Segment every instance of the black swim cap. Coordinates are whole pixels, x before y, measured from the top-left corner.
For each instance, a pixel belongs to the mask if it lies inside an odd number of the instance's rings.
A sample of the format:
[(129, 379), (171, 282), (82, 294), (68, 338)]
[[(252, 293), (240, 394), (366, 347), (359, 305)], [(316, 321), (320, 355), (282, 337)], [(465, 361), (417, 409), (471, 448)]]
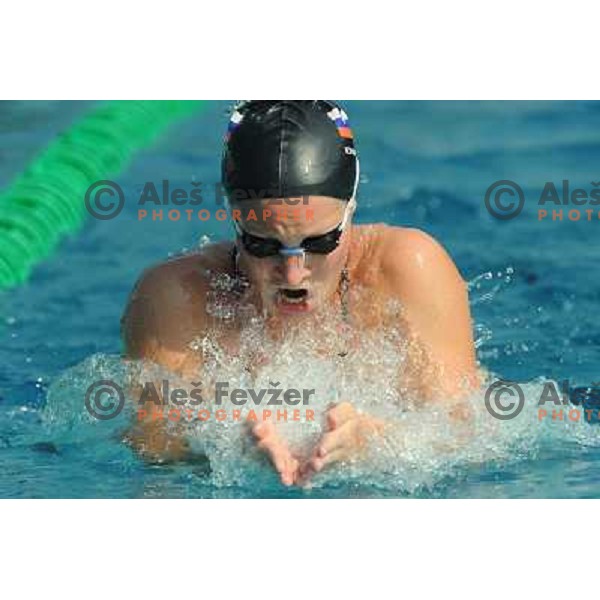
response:
[(327, 196), (345, 200), (355, 197), (359, 174), (358, 159), (346, 113), (335, 102), (319, 100), (304, 101), (271, 100), (267, 101), (247, 101), (236, 106), (231, 117), (226, 136), (221, 168), (223, 187), (230, 201), (258, 198), (288, 198), (309, 195)]

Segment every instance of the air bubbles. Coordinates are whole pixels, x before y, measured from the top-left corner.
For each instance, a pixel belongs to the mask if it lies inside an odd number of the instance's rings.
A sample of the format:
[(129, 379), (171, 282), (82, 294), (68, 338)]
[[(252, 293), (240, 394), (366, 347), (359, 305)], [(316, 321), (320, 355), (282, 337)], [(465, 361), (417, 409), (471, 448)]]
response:
[(509, 284), (513, 281), (514, 268), (510, 266), (501, 271), (494, 273), (490, 271), (478, 275), (467, 283), (467, 288), (470, 293), (474, 291), (479, 293), (473, 295), (471, 299), (471, 305), (475, 306), (481, 303), (490, 301)]
[(205, 234), (200, 237), (198, 244), (197, 243), (198, 248), (202, 248), (207, 245), (211, 243), (211, 237)]
[(480, 348), (483, 344), (492, 339), (493, 335), (492, 330), (488, 327), (482, 324), (477, 324), (475, 327), (474, 344), (476, 349)]
[(232, 321), (236, 315), (236, 310), (230, 301), (220, 299), (220, 295), (215, 292), (208, 292), (207, 296), (206, 313), (213, 317), (225, 321)]
[(202, 348), (202, 340), (199, 338), (195, 338), (189, 343), (188, 348), (194, 352), (199, 352)]

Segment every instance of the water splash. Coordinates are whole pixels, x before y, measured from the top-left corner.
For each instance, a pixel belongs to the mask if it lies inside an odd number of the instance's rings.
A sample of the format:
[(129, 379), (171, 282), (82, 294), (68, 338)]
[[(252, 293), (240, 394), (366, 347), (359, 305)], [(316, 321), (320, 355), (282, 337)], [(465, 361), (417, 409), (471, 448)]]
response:
[(475, 277), (467, 283), (467, 288), (469, 292), (471, 306), (489, 302), (494, 299), (499, 292), (507, 288), (508, 285), (512, 283), (514, 274), (514, 267), (508, 266), (502, 271), (498, 271), (495, 273), (491, 271), (485, 272)]
[[(544, 448), (572, 444), (584, 447), (600, 445), (599, 429), (586, 423), (539, 421), (536, 405), (543, 387), (542, 379), (523, 384), (525, 407), (520, 415), (512, 421), (498, 421), (486, 410), (485, 387), (494, 377), (486, 373), (484, 386), (464, 401), (469, 417), (463, 425), (450, 417), (446, 398), (426, 404), (403, 384), (407, 376), (408, 358), (416, 353), (413, 343), (400, 326), (358, 332), (333, 313), (314, 322), (310, 328), (291, 328), (283, 340), (273, 336), (267, 320), (255, 315), (244, 327), (235, 351), (214, 334), (192, 340), (189, 351), (198, 353), (204, 364), (200, 377), (206, 385), (206, 408), (214, 414), (216, 408), (213, 391), (216, 381), (227, 381), (231, 389), (268, 389), (275, 381), (281, 389), (315, 389), (310, 404), (315, 419), (302, 418), (275, 423), (279, 433), (299, 457), (307, 457), (326, 428), (326, 414), (332, 404), (345, 401), (387, 423), (385, 436), (371, 440), (362, 456), (335, 465), (312, 478), (313, 487), (370, 486), (394, 494), (415, 494), (434, 489), (448, 479), (457, 481), (472, 469), (480, 470), (483, 464), (505, 468), (514, 463), (535, 459)], [(154, 365), (123, 362), (118, 356), (95, 355), (62, 375), (50, 388), (43, 418), (48, 431), (55, 436), (81, 441), (95, 437), (122, 434), (133, 414), (132, 405), (110, 424), (95, 422), (85, 410), (82, 398), (89, 383), (101, 378), (119, 381), (124, 387), (146, 369), (146, 377), (173, 377)], [(239, 486), (250, 489), (277, 485), (278, 477), (256, 445), (243, 420), (194, 420), (183, 427), (193, 449), (209, 458), (210, 468), (209, 483), (220, 488)], [(402, 306), (391, 302), (384, 308), (401, 323)], [(232, 282), (224, 277), (215, 283), (215, 290), (228, 289)], [(227, 401), (219, 407), (231, 414), (232, 404)], [(245, 406), (242, 414), (247, 414), (252, 406)], [(483, 329), (479, 339), (488, 335)], [(490, 281), (489, 275), (479, 280)]]

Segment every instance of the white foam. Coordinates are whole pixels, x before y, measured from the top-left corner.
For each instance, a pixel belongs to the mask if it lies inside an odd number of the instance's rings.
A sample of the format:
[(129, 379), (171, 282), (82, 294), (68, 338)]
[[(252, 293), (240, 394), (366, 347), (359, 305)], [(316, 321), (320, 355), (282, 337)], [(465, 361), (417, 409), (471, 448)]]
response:
[[(275, 423), (279, 433), (299, 456), (307, 456), (325, 430), (326, 414), (332, 404), (347, 401), (360, 410), (384, 420), (387, 424), (384, 438), (374, 438), (362, 455), (349, 462), (337, 464), (314, 477), (313, 486), (342, 485), (356, 483), (384, 488), (395, 493), (411, 493), (434, 486), (448, 477), (459, 478), (471, 468), (480, 469), (484, 463), (501, 467), (524, 460), (533, 460), (545, 446), (557, 448), (562, 445), (600, 446), (600, 429), (584, 422), (539, 420), (538, 402), (545, 381), (543, 377), (522, 385), (525, 402), (522, 412), (512, 420), (498, 420), (489, 414), (485, 401), (485, 390), (494, 377), (488, 374), (483, 388), (464, 399), (471, 416), (463, 425), (451, 418), (444, 397), (425, 405), (402, 388), (402, 379), (408, 353), (414, 349), (399, 329), (357, 334), (336, 315), (329, 315), (318, 323), (318, 336), (314, 328), (298, 328), (278, 342), (269, 335), (264, 321), (252, 314), (248, 319), (236, 354), (221, 346), (215, 337), (207, 336), (194, 340), (189, 349), (201, 353), (204, 363), (202, 381), (228, 381), (231, 388), (271, 388), (276, 381), (280, 389), (315, 389), (309, 406), (315, 413), (314, 421)], [(211, 482), (219, 486), (256, 486), (260, 482), (277, 480), (272, 468), (256, 447), (244, 423), (211, 419), (205, 422), (195, 421), (187, 426), (187, 433), (194, 448), (208, 457), (212, 469)], [(99, 378), (116, 380), (125, 385), (131, 377), (130, 368), (117, 357), (96, 355), (62, 375), (50, 388), (45, 413), (46, 424), (53, 431), (85, 432), (78, 435), (101, 435), (106, 431), (86, 413), (83, 400), (87, 386)], [(222, 306), (211, 306), (212, 314), (228, 322), (237, 315)], [(215, 292), (234, 283), (221, 279), (213, 288)], [(132, 412), (130, 407), (121, 414), (120, 428)], [(254, 366), (248, 371), (248, 356), (254, 356)], [(211, 410), (212, 394), (203, 394)], [(390, 305), (387, 309), (401, 312), (401, 306)], [(220, 408), (231, 411), (234, 407), (224, 403)]]

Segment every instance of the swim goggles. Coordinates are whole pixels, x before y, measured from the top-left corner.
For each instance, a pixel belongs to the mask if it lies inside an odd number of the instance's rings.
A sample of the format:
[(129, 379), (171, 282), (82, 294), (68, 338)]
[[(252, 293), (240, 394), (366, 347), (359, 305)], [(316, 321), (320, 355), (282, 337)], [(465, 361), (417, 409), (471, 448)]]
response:
[(252, 256), (258, 258), (265, 258), (280, 255), (287, 258), (292, 257), (304, 258), (306, 253), (325, 255), (332, 253), (338, 246), (342, 235), (356, 207), (356, 202), (354, 197), (347, 203), (342, 221), (337, 227), (323, 234), (305, 238), (299, 246), (292, 247), (283, 245), (278, 239), (260, 237), (249, 233), (242, 228), (237, 221), (233, 221), (236, 232), (245, 250)]

